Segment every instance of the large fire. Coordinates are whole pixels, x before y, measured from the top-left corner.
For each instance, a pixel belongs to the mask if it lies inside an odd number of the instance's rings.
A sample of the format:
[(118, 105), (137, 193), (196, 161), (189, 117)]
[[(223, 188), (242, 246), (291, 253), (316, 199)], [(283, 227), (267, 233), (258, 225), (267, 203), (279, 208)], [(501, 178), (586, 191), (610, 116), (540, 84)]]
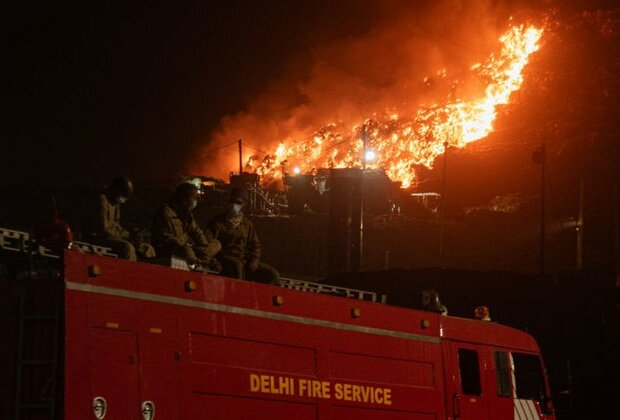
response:
[[(474, 78), (482, 87), (476, 97), (448, 99), (441, 104), (422, 105), (410, 115), (400, 115), (392, 110), (382, 111), (360, 120), (351, 126), (345, 126), (341, 123), (328, 124), (318, 130), (309, 138), (290, 138), (282, 140), (274, 151), (261, 161), (255, 157), (248, 162), (248, 168), (262, 175), (265, 182), (279, 179), (283, 171), (311, 173), (320, 168), (335, 168), (354, 167), (383, 168), (392, 180), (401, 181), (403, 187), (413, 186), (416, 177), (415, 168), (420, 165), (431, 167), (436, 157), (444, 151), (445, 146), (460, 147), (485, 137), (492, 131), (498, 105), (508, 104), (512, 93), (518, 90), (523, 82), (523, 72), (531, 54), (538, 50), (543, 30), (534, 26), (513, 25), (499, 39), (501, 46), (499, 53), (493, 53), (483, 62), (474, 64), (469, 68), (469, 77)], [(438, 70), (438, 76), (446, 77), (444, 70)], [(363, 151), (371, 151), (365, 159)]]

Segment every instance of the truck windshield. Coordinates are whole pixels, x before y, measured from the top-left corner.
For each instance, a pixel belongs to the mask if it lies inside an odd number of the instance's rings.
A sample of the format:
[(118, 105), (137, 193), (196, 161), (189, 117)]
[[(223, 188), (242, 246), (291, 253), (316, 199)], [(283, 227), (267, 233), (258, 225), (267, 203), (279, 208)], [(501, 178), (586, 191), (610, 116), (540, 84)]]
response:
[(516, 396), (520, 399), (527, 399), (543, 401), (546, 395), (545, 386), (541, 363), (539, 357), (535, 355), (516, 353), (512, 353), (514, 365)]

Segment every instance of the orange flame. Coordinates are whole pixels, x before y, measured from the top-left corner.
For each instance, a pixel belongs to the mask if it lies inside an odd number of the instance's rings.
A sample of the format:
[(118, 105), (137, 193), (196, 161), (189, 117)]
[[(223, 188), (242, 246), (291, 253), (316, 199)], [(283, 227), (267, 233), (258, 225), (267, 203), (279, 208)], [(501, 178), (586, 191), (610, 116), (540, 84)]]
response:
[[(365, 165), (370, 168), (384, 168), (392, 180), (401, 181), (403, 187), (409, 187), (415, 182), (415, 166), (422, 165), (431, 168), (436, 156), (444, 152), (444, 143), (454, 147), (463, 147), (468, 143), (484, 138), (494, 129), (493, 125), (497, 112), (497, 106), (507, 104), (512, 93), (518, 90), (523, 82), (523, 69), (527, 65), (530, 55), (538, 50), (543, 30), (532, 26), (519, 25), (512, 27), (498, 39), (502, 45), (500, 54), (491, 54), (485, 62), (472, 65), (470, 71), (481, 80), (486, 81), (486, 87), (481, 97), (467, 100), (458, 99), (439, 106), (423, 106), (410, 116), (403, 117), (393, 112), (385, 111), (348, 128), (335, 123), (329, 124), (316, 131), (313, 137), (304, 139), (287, 139), (280, 142), (276, 149), (256, 170), (267, 182), (282, 176), (282, 161), (306, 174), (319, 168), (334, 167), (359, 167)], [(374, 151), (375, 160), (363, 162), (364, 136), (367, 149)], [(446, 69), (437, 71), (438, 77), (446, 77)]]

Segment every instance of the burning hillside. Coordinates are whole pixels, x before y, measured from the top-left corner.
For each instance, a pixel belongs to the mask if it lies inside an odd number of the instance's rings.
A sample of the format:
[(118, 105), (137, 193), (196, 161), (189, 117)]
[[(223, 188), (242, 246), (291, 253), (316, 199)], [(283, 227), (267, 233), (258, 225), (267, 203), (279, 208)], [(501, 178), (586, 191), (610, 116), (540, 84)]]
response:
[[(523, 74), (531, 55), (539, 49), (543, 31), (542, 27), (510, 19), (492, 30), (486, 30), (488, 36), (475, 36), (467, 43), (470, 53), (463, 52), (450, 63), (432, 58), (421, 73), (418, 62), (404, 55), (412, 48), (404, 48), (392, 59), (390, 75), (380, 82), (376, 94), (365, 91), (360, 87), (369, 72), (375, 77), (377, 63), (368, 64), (371, 69), (360, 68), (361, 75), (356, 79), (351, 68), (354, 64), (347, 63), (348, 70), (340, 82), (334, 69), (317, 71), (313, 80), (305, 85), (298, 82), (298, 89), (304, 93), (304, 103), (287, 109), (281, 104), (274, 105), (268, 101), (282, 102), (267, 94), (256, 100), (251, 111), (224, 118), (211, 146), (230, 142), (240, 138), (254, 150), (244, 154), (245, 170), (261, 174), (264, 185), (279, 181), (284, 172), (312, 173), (321, 168), (365, 167), (384, 169), (392, 180), (401, 182), (405, 188), (416, 184), (416, 169), (422, 166), (430, 168), (436, 157), (444, 151), (445, 146), (460, 147), (485, 137), (493, 130), (498, 107), (509, 103), (511, 96), (523, 84)], [(396, 30), (379, 32), (379, 42), (386, 44), (402, 35)], [(367, 48), (367, 40), (353, 49)], [(348, 87), (353, 92), (337, 95)], [(409, 71), (401, 69), (407, 66), (418, 67)], [(220, 155), (219, 160), (231, 162)], [(432, 68), (432, 64), (447, 64)], [(333, 117), (328, 111), (333, 106)], [(334, 95), (327, 93), (332, 88)], [(473, 45), (477, 39), (480, 45)]]
[[(382, 114), (375, 114), (370, 118), (350, 128), (334, 123), (321, 128), (309, 139), (288, 139), (280, 143), (273, 155), (276, 159), (268, 158), (255, 168), (262, 175), (268, 176), (285, 162), (306, 173), (321, 168), (361, 167), (384, 168), (391, 179), (401, 181), (404, 187), (409, 187), (415, 179), (415, 169), (417, 165), (431, 166), (436, 156), (444, 151), (444, 143), (450, 146), (462, 147), (469, 143), (485, 137), (493, 128), (497, 106), (507, 104), (512, 93), (520, 88), (523, 81), (522, 73), (530, 55), (539, 49), (538, 43), (543, 31), (533, 26), (515, 25), (500, 37), (501, 51), (497, 54), (491, 54), (486, 62), (473, 64), (471, 70), (477, 80), (487, 84), (481, 97), (459, 99), (431, 106), (422, 106), (413, 115), (404, 116), (386, 111)], [(441, 69), (438, 74), (446, 76)]]

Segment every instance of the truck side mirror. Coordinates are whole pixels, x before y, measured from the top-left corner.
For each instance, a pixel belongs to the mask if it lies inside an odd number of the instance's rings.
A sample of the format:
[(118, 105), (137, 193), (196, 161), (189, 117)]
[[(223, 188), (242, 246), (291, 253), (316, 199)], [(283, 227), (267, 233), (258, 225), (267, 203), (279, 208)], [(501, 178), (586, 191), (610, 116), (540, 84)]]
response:
[(544, 415), (549, 416), (554, 414), (553, 403), (551, 398), (547, 396), (543, 396), (539, 401), (541, 412)]

